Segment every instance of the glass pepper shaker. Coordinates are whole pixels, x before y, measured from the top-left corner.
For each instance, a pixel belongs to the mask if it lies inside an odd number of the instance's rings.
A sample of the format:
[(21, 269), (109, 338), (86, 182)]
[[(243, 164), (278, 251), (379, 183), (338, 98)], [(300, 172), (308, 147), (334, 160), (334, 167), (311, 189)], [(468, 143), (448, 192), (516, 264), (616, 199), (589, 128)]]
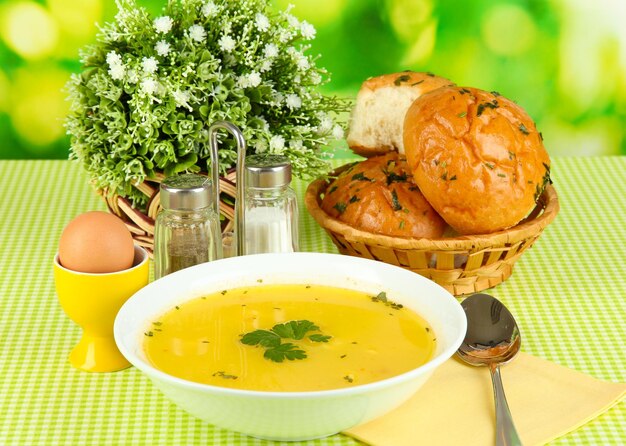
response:
[(198, 264), (222, 258), (222, 242), (219, 218), (215, 211), (215, 198), (210, 178), (195, 174), (183, 174), (167, 178), (160, 185), (160, 202), (163, 209), (158, 213), (155, 224), (154, 253), (155, 280), (173, 272)]
[(298, 227), (298, 214), (296, 194), (290, 186), (291, 178), (291, 164), (286, 156), (276, 155), (252, 155), (245, 158), (244, 193), (245, 245), (245, 254), (289, 252), (294, 252), (299, 250)]

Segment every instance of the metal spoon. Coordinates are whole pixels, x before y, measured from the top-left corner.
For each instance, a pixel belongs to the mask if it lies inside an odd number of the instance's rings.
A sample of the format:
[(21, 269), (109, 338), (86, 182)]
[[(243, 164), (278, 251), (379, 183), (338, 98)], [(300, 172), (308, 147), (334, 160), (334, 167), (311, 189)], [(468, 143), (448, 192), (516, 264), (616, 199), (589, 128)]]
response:
[(522, 445), (513, 422), (503, 389), (499, 366), (513, 359), (520, 349), (521, 339), (518, 327), (511, 313), (500, 301), (489, 295), (480, 293), (471, 296), (464, 300), (461, 304), (466, 314), (468, 327), (466, 337), (456, 353), (460, 358), (469, 364), (477, 366), (484, 365), (488, 366), (491, 373), (494, 393), (496, 417), (496, 446), (507, 446)]

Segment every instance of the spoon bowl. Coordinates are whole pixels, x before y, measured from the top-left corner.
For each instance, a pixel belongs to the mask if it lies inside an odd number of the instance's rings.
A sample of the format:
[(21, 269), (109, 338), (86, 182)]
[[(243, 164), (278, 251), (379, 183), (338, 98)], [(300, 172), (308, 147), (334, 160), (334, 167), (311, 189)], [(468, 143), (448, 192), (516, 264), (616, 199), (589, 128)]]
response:
[(469, 297), (461, 303), (467, 318), (467, 332), (464, 340), (457, 351), (457, 355), (466, 363), (476, 366), (484, 365), (489, 367), (493, 384), (496, 414), (496, 446), (502, 446), (522, 445), (513, 423), (502, 385), (499, 365), (509, 362), (517, 355), (521, 346), (521, 336), (516, 322), (509, 310), (497, 299), (484, 293), (479, 293)]

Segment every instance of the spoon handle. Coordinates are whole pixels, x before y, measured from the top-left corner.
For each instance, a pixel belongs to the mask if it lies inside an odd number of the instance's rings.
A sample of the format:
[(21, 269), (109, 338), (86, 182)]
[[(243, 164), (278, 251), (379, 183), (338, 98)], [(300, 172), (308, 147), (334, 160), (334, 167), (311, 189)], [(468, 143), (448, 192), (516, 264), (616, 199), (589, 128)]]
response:
[(499, 366), (493, 362), (489, 367), (491, 375), (494, 393), (496, 417), (496, 446), (521, 446), (521, 442), (518, 434), (515, 428), (503, 388)]

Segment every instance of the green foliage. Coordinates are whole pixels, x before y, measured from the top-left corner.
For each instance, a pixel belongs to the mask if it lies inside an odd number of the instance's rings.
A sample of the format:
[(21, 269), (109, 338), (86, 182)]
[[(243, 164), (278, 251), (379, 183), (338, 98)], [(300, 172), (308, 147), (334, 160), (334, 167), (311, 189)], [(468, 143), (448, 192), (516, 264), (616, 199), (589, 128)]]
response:
[[(280, 338), (298, 340), (302, 340), (309, 331), (319, 331), (319, 327), (312, 322), (307, 320), (294, 320), (283, 323), (274, 325), (271, 330), (265, 330), (259, 329), (242, 335), (241, 342), (246, 345), (265, 347), (264, 357), (275, 362), (283, 362), (285, 358), (289, 360), (304, 359), (307, 357), (306, 352), (293, 343), (287, 342), (283, 344)], [(307, 337), (313, 342), (318, 342), (327, 343), (332, 337), (316, 333)]]
[[(133, 189), (132, 184), (154, 176), (158, 171), (169, 175), (184, 171), (206, 171), (209, 156), (207, 130), (210, 123), (219, 120), (230, 120), (243, 131), (251, 153), (267, 152), (288, 156), (296, 176), (310, 180), (328, 169), (322, 147), (332, 139), (343, 137), (343, 129), (333, 121), (337, 113), (347, 110), (348, 103), (318, 93), (318, 87), (328, 81), (328, 72), (316, 66), (314, 58), (305, 54), (310, 46), (302, 42), (314, 39), (315, 29), (306, 22), (301, 22), (287, 11), (271, 12), (267, 0), (224, 0), (212, 2), (197, 0), (171, 0), (160, 17), (154, 18), (132, 0), (120, 0), (115, 20), (101, 28), (95, 44), (86, 48), (81, 55), (82, 72), (73, 76), (68, 84), (72, 110), (65, 124), (71, 137), (71, 158), (80, 160), (97, 188), (131, 198), (136, 205), (142, 205), (145, 197)], [(236, 153), (235, 142), (225, 139), (220, 143), (219, 158), (221, 172), (235, 165)]]

